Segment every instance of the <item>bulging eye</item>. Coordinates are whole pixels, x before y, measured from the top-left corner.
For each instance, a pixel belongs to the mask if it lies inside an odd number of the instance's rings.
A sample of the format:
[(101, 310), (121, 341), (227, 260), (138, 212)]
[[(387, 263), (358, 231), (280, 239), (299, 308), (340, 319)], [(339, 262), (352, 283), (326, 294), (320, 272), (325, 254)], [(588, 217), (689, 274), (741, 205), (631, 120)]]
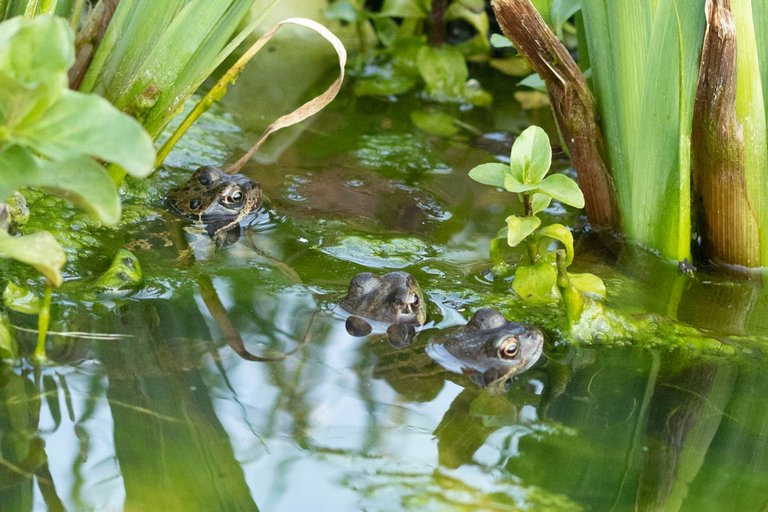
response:
[(238, 190), (234, 192), (228, 197), (229, 202), (237, 203), (241, 202), (243, 198), (243, 194), (242, 191)]
[(499, 348), (498, 353), (501, 358), (506, 359), (512, 359), (516, 357), (519, 351), (519, 345), (517, 339), (513, 338), (509, 338), (503, 342), (502, 346)]
[(414, 306), (418, 306), (420, 302), (419, 297), (417, 296), (415, 296), (412, 301), (412, 305)]
[(200, 207), (202, 202), (199, 198), (194, 198), (190, 200), (189, 204), (189, 208), (192, 210), (196, 210)]

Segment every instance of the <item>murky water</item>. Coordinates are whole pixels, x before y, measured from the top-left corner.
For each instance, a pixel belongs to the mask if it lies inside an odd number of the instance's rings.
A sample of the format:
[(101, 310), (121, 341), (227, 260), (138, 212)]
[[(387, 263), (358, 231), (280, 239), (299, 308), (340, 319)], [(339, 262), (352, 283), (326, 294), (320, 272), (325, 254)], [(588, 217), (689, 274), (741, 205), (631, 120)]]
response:
[[(562, 315), (552, 307), (524, 305), (514, 298), (508, 283), (493, 283), (486, 274), (489, 239), (519, 205), (510, 197), (469, 181), (465, 171), (492, 158), (468, 133), (447, 141), (414, 130), (407, 115), (419, 102), (413, 98), (396, 103), (345, 96), (309, 126), (272, 162), (252, 165), (246, 172), (262, 184), (271, 203), (232, 246), (216, 253), (204, 236), (185, 231), (187, 224), (163, 212), (161, 194), (199, 164), (221, 163), (240, 134), (225, 122), (208, 121), (146, 188), (133, 190), (127, 216), (142, 212), (118, 232), (103, 232), (104, 251), (70, 268), (70, 276), (94, 276), (108, 264), (113, 249), (129, 245), (141, 260), (146, 278), (142, 291), (125, 299), (88, 299), (86, 282), (68, 282), (55, 297), (52, 331), (84, 334), (49, 337), (50, 367), (3, 367), (0, 371), (0, 507), (3, 511), (52, 510), (436, 510), (765, 510), (768, 505), (768, 404), (762, 391), (768, 387), (763, 349), (768, 331), (766, 301), (758, 284), (702, 278), (690, 281), (648, 255), (613, 252), (588, 235), (580, 236), (576, 266), (604, 277), (609, 289), (609, 304), (627, 316), (693, 325), (734, 352), (731, 356), (686, 348), (692, 335), (667, 339), (649, 336), (590, 346), (569, 344), (557, 331)], [(540, 323), (548, 335), (544, 359), (500, 393), (482, 389), (466, 377), (445, 371), (425, 355), (421, 333), (412, 347), (397, 351), (379, 335), (351, 338), (334, 307), (355, 272), (401, 269), (414, 273), (429, 299), (429, 331), (461, 323), (479, 306), (494, 305), (513, 318)], [(531, 122), (546, 123), (547, 110), (524, 113), (507, 101), (492, 111), (477, 111), (462, 118), (485, 132), (520, 129)], [(237, 354), (243, 349), (266, 357), (296, 349), (284, 362), (248, 362)], [(577, 226), (579, 218), (554, 205), (546, 216)], [(16, 331), (25, 353), (31, 353), (35, 334)], [(34, 329), (34, 318), (15, 314), (15, 325)], [(150, 216), (143, 209), (147, 203), (157, 207)]]

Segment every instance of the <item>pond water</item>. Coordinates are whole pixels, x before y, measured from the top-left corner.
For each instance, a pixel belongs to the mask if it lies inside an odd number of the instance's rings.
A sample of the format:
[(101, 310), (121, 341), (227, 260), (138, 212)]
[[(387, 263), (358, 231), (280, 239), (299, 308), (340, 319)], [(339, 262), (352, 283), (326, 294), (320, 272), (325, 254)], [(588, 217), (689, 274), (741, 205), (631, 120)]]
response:
[[(415, 130), (408, 117), (422, 102), (414, 97), (396, 101), (356, 98), (348, 91), (304, 129), (290, 133), (269, 162), (252, 164), (244, 172), (261, 183), (270, 202), (234, 244), (216, 252), (208, 239), (162, 209), (162, 195), (199, 165), (223, 163), (244, 137), (227, 112), (205, 118), (158, 176), (129, 190), (125, 223), (120, 230), (96, 230), (72, 243), (83, 257), (67, 267), (70, 280), (55, 294), (51, 330), (65, 335), (49, 335), (50, 366), (33, 367), (25, 363), (0, 368), (0, 509), (7, 511), (45, 510), (372, 510), (765, 510), (768, 505), (768, 404), (762, 390), (768, 388), (763, 352), (768, 334), (767, 304), (759, 283), (729, 281), (704, 275), (692, 280), (650, 255), (605, 245), (589, 233), (577, 232), (576, 269), (600, 274), (609, 288), (608, 305), (630, 322), (643, 322), (626, 336), (577, 342), (560, 333), (563, 316), (556, 306), (523, 304), (511, 291), (509, 281), (494, 282), (488, 273), (488, 240), (519, 205), (508, 196), (468, 180), (467, 170), (494, 157), (468, 132), (446, 140)], [(464, 376), (445, 371), (425, 355), (421, 338), (438, 329), (460, 324), (481, 306), (496, 306), (510, 318), (540, 324), (547, 337), (542, 361), (502, 390), (483, 389)], [(379, 273), (399, 268), (414, 274), (429, 300), (429, 322), (411, 347), (398, 351), (377, 334), (362, 338), (349, 337), (335, 305), (353, 274), (367, 270)], [(88, 277), (99, 275), (120, 247), (130, 247), (140, 260), (146, 277), (141, 290), (124, 298), (98, 298), (88, 293)], [(483, 132), (518, 131), (533, 122), (551, 127), (547, 108), (525, 112), (497, 90), (497, 107), (462, 114), (462, 120)], [(553, 204), (545, 216), (573, 226), (584, 226), (578, 215)], [(265, 363), (240, 358), (241, 344), (251, 353), (269, 356), (291, 352), (284, 361)], [(32, 352), (35, 333), (15, 331), (25, 354)], [(35, 329), (34, 318), (12, 313), (16, 327)], [(78, 227), (82, 215), (66, 210), (65, 222)], [(562, 158), (554, 167), (568, 169)]]

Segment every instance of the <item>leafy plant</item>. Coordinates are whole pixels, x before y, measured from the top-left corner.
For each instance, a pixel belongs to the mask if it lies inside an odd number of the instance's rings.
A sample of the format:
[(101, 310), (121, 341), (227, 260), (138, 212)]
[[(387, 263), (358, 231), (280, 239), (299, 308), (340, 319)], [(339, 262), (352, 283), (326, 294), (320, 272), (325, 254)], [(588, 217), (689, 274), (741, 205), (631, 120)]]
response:
[[(402, 94), (419, 86), (432, 101), (467, 103), (478, 105), (489, 105), (492, 98), (476, 81), (468, 79), (467, 57), (488, 54), (488, 21), (483, 0), (456, 0), (449, 2), (445, 0), (386, 0), (378, 11), (366, 9), (367, 2), (348, 0), (336, 0), (326, 12), (326, 17), (356, 24), (360, 36), (362, 57), (376, 63), (365, 67), (355, 86), (355, 93), (359, 95), (389, 96)], [(459, 19), (473, 28), (477, 33), (468, 40), (457, 44), (446, 44), (445, 23)], [(373, 52), (368, 48), (367, 34), (374, 32), (378, 44)], [(429, 126), (430, 121), (424, 118), (427, 113), (419, 118), (425, 120), (424, 126)]]
[[(589, 137), (564, 135), (587, 198), (587, 211), (593, 225), (621, 230), (627, 237), (670, 259), (680, 261), (690, 258), (693, 250), (703, 260), (746, 267), (768, 266), (768, 201), (764, 201), (768, 172), (766, 99), (768, 95), (768, 34), (763, 28), (768, 17), (768, 3), (744, 0), (680, 0), (620, 2), (609, 0), (583, 0), (568, 2), (550, 0), (495, 0), (492, 5), (503, 31), (529, 59), (546, 83), (561, 131), (569, 132), (575, 124), (583, 126)], [(589, 87), (573, 61), (546, 23), (565, 2), (571, 4), (563, 13), (577, 13), (580, 68), (591, 72)], [(616, 207), (604, 212), (589, 205), (607, 205), (615, 201)], [(594, 175), (611, 186), (591, 186)], [(578, 98), (563, 99), (563, 91), (576, 91)]]
[[(0, 161), (0, 201), (5, 200), (15, 191), (29, 187), (41, 188), (58, 195), (82, 207), (97, 219), (107, 224), (114, 224), (119, 220), (121, 208), (117, 187), (97, 160), (116, 163), (133, 176), (145, 176), (152, 171), (155, 154), (151, 140), (138, 122), (117, 110), (100, 96), (68, 90), (67, 71), (74, 61), (74, 34), (65, 19), (40, 15), (32, 19), (17, 17), (0, 23)], [(45, 231), (14, 237), (0, 230), (0, 257), (10, 257), (34, 266), (56, 287), (62, 282), (61, 270), (65, 262), (63, 249), (51, 234)]]
[[(523, 205), (523, 215), (512, 214), (506, 218), (506, 226), (499, 231), (498, 237), (491, 241), (490, 252), (494, 274), (504, 276), (514, 273), (513, 288), (523, 300), (542, 303), (550, 302), (560, 295), (564, 298), (571, 319), (578, 319), (581, 307), (578, 297), (583, 293), (605, 296), (605, 287), (601, 280), (593, 274), (577, 274), (566, 271), (574, 260), (573, 236), (567, 227), (558, 223), (543, 226), (539, 214), (547, 208), (553, 199), (576, 208), (584, 208), (584, 197), (576, 182), (564, 174), (547, 174), (550, 168), (552, 155), (549, 138), (544, 130), (537, 126), (531, 126), (521, 133), (514, 143), (510, 155), (510, 164), (490, 163), (479, 165), (468, 172), (473, 180), (514, 193)], [(504, 261), (502, 253), (504, 242), (511, 248), (524, 247), (525, 251), (520, 263), (513, 269)], [(560, 244), (564, 250), (550, 249), (553, 241)]]

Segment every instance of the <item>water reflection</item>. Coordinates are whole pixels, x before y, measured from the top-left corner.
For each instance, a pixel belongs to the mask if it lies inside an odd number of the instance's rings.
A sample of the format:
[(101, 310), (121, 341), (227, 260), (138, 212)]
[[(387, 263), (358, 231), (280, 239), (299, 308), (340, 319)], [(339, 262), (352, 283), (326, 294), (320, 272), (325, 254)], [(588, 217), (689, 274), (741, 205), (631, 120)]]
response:
[[(437, 365), (416, 345), (397, 351), (378, 335), (360, 339), (347, 335), (342, 319), (320, 312), (310, 342), (279, 363), (246, 362), (230, 349), (199, 294), (168, 301), (129, 302), (95, 321), (94, 327), (132, 333), (130, 341), (92, 343), (89, 358), (74, 369), (63, 366), (35, 371), (5, 368), (2, 374), (2, 463), (0, 491), (4, 510), (105, 508), (183, 510), (294, 510), (298, 507), (386, 510), (390, 508), (436, 510), (466, 507), (494, 510), (549, 506), (555, 510), (703, 510), (734, 506), (742, 511), (766, 506), (762, 485), (768, 475), (768, 408), (758, 391), (768, 384), (758, 366), (715, 359), (699, 360), (677, 353), (630, 349), (547, 349), (547, 362), (515, 378), (506, 392), (491, 392)], [(308, 290), (291, 285), (270, 296), (255, 294), (252, 301), (234, 300), (232, 282), (212, 279), (226, 311), (251, 350), (282, 351), (301, 339), (318, 304)]]

